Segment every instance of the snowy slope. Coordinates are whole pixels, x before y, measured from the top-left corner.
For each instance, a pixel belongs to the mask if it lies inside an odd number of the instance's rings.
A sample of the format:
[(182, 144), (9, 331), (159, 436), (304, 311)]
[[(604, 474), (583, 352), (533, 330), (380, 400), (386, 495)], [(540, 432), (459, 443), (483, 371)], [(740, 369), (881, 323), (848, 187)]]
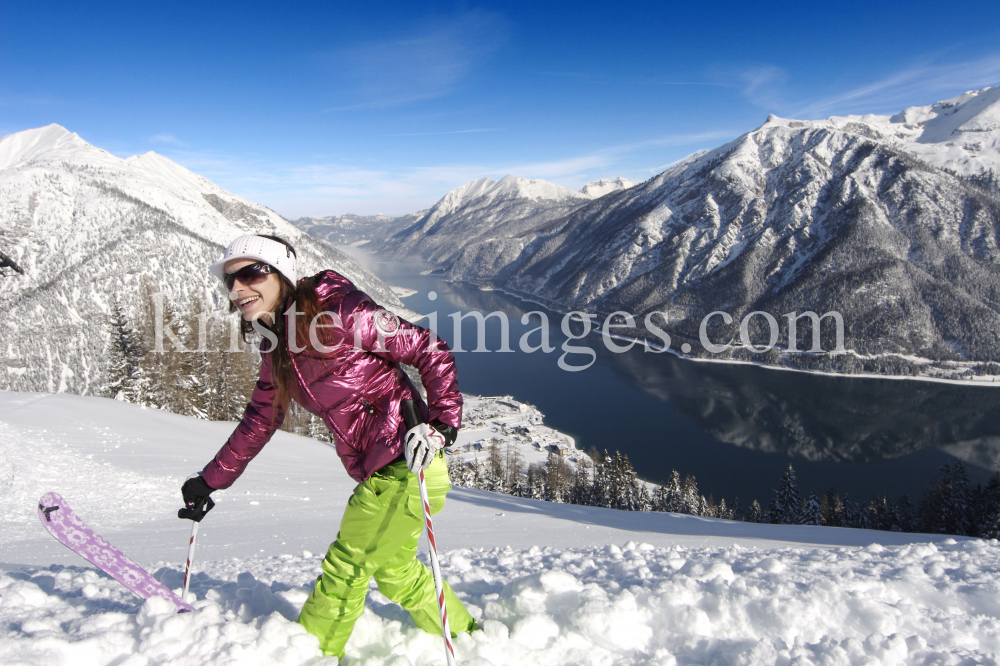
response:
[(387, 306), (402, 308), (402, 303), (384, 283), (338, 250), (299, 231), (274, 211), (232, 194), (154, 152), (124, 160), (95, 147), (56, 124), (0, 138), (0, 248), (28, 273), (4, 279), (0, 296), (5, 335), (0, 353), (0, 388), (95, 393), (101, 381), (107, 316), (116, 297), (133, 317), (138, 314), (149, 294), (161, 290), (169, 303), (180, 307), (202, 303), (214, 311), (226, 309), (225, 291), (206, 270), (233, 238), (246, 233), (276, 233), (296, 244), (303, 276), (324, 268), (336, 268)]
[[(576, 664), (777, 663), (995, 663), (1000, 652), (1000, 546), (995, 542), (815, 527), (764, 526), (666, 514), (633, 513), (545, 503), (456, 488), (436, 522), (444, 573), (485, 629), (455, 641), (460, 665)], [(182, 479), (209, 459), (234, 425), (206, 422), (99, 398), (1, 392), (0, 401), (0, 494), (2, 502), (0, 565), (0, 661), (7, 664), (56, 666), (86, 664), (320, 664), (317, 642), (292, 623), (311, 586), (352, 486), (330, 447), (315, 441), (279, 432), (201, 526), (193, 587), (199, 612), (178, 616), (158, 600), (142, 605), (117, 583), (96, 573), (37, 526), (35, 501), (43, 490), (59, 490), (96, 529), (173, 587), (180, 587), (189, 525), (174, 517)], [(372, 588), (365, 613), (349, 643), (347, 663), (374, 666), (443, 663), (440, 641), (417, 630), (407, 616)]]

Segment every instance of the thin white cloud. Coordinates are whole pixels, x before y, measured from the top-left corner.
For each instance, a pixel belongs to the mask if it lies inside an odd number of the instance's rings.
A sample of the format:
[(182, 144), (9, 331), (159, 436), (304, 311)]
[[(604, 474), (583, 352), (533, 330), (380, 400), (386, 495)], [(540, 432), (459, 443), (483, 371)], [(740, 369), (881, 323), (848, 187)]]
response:
[(765, 108), (771, 108), (780, 104), (784, 87), (789, 77), (788, 72), (781, 68), (769, 65), (755, 67), (744, 70), (740, 74), (742, 86), (742, 94), (755, 105)]
[(447, 95), (476, 66), (505, 41), (507, 32), (506, 22), (499, 15), (481, 11), (471, 11), (448, 18), (433, 19), (416, 26), (411, 34), (401, 38), (353, 45), (324, 57), (337, 85), (335, 96), (336, 102), (322, 112), (331, 112), (393, 107)]
[(170, 133), (162, 133), (160, 134), (156, 134), (148, 137), (148, 142), (155, 144), (180, 146), (185, 144), (174, 135)]
[(885, 113), (902, 111), (906, 106), (929, 104), (972, 90), (994, 85), (1000, 82), (1000, 54), (994, 54), (980, 59), (955, 63), (939, 64), (927, 61), (902, 70), (880, 80), (803, 105), (793, 112), (794, 117), (807, 118), (825, 117), (830, 115), (854, 113)]

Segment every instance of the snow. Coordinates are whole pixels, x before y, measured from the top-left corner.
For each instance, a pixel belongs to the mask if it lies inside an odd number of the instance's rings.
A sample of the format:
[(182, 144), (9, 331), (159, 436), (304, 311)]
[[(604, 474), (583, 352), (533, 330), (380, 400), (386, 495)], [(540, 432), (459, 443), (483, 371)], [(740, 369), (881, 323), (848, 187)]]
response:
[[(457, 488), (435, 521), (445, 574), (484, 630), (455, 639), (458, 664), (542, 664), (811, 663), (996, 663), (1000, 645), (1000, 546), (995, 542), (833, 528), (754, 525), (671, 514), (634, 513), (533, 501)], [(105, 399), (65, 395), (0, 392), (0, 496), (4, 498), (0, 557), (0, 663), (15, 665), (336, 664), (320, 655), (316, 640), (292, 621), (307, 596), (353, 485), (329, 445), (279, 432), (231, 490), (217, 492), (218, 506), (201, 525), (192, 587), (198, 612), (178, 615), (162, 600), (141, 601), (48, 536), (37, 522), (35, 502), (44, 490), (59, 490), (92, 527), (174, 589), (181, 587), (189, 524), (174, 517), (182, 479), (202, 466), (231, 432), (233, 424), (201, 421)], [(424, 633), (373, 587), (343, 663), (373, 665), (443, 664), (441, 640)], [(503, 420), (531, 411), (512, 402)], [(482, 411), (499, 399), (476, 398)]]
[(77, 135), (56, 124), (51, 124), (44, 127), (25, 131), (5, 136), (0, 139), (0, 170), (28, 162), (39, 156), (52, 151), (67, 153), (88, 146), (85, 142)]
[(539, 201), (565, 201), (578, 200), (582, 202), (591, 197), (547, 181), (538, 179), (527, 179), (509, 174), (497, 181), (484, 177), (449, 191), (430, 211), (430, 215), (440, 217), (456, 210), (471, 201), (480, 199), (489, 200), (517, 198)]
[(635, 183), (623, 177), (619, 177), (614, 179), (602, 179), (589, 182), (580, 189), (580, 192), (592, 198), (598, 198), (612, 192), (633, 187)]
[(861, 134), (891, 143), (937, 167), (948, 168), (964, 175), (978, 175), (989, 171), (1000, 172), (1000, 85), (970, 92), (930, 105), (910, 107), (893, 116), (870, 114), (858, 116), (831, 117), (825, 120), (790, 120), (771, 115), (761, 128), (783, 126), (795, 129), (804, 127), (837, 129)]

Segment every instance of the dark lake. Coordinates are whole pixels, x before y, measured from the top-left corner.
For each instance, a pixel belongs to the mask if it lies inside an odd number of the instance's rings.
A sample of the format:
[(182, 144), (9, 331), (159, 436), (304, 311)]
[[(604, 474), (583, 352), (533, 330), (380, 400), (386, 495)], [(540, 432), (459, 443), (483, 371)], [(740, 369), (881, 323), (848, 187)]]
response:
[[(1000, 389), (911, 380), (835, 377), (762, 368), (758, 366), (690, 361), (668, 353), (647, 353), (640, 344), (626, 353), (611, 353), (597, 333), (570, 344), (587, 346), (596, 353), (596, 361), (586, 371), (566, 372), (556, 365), (566, 338), (560, 329), (562, 315), (506, 294), (420, 274), (417, 266), (372, 263), (368, 264), (386, 283), (413, 288), (419, 293), (403, 299), (409, 309), (436, 316), (438, 334), (454, 347), (453, 313), (502, 311), (508, 315), (511, 353), (501, 353), (500, 326), (495, 317), (486, 321), (486, 353), (475, 353), (477, 323), (470, 317), (462, 321), (462, 352), (456, 353), (461, 390), (482, 395), (508, 394), (538, 407), (546, 415), (546, 424), (573, 436), (581, 449), (595, 448), (626, 452), (642, 479), (662, 483), (673, 470), (696, 477), (701, 493), (730, 501), (737, 495), (745, 508), (754, 497), (765, 505), (789, 462), (794, 466), (803, 494), (833, 489), (862, 502), (884, 494), (896, 499), (908, 493), (915, 504), (946, 463), (962, 460), (973, 484), (985, 482), (1000, 465)], [(539, 326), (538, 315), (522, 326), (521, 315), (538, 310), (548, 312), (552, 353), (523, 353), (517, 345), (523, 334)], [(571, 365), (585, 365), (590, 359), (582, 353), (566, 357)], [(540, 343), (539, 332), (528, 338), (533, 347)]]

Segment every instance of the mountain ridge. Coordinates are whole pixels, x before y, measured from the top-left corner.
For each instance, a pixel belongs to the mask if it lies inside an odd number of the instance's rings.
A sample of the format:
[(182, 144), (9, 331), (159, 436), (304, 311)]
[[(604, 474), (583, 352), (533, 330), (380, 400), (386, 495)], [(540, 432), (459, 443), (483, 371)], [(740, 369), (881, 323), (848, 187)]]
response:
[(302, 276), (323, 268), (336, 268), (384, 305), (405, 312), (397, 296), (384, 283), (334, 247), (304, 234), (274, 211), (230, 193), (154, 152), (124, 160), (92, 145), (58, 124), (0, 137), (0, 245), (28, 274), (3, 278), (0, 300), (7, 333), (0, 354), (0, 389), (66, 391), (87, 395), (99, 392), (103, 378), (109, 315), (117, 300), (131, 319), (148, 315), (147, 291), (160, 290), (171, 307), (204, 307), (219, 321), (228, 320), (228, 302), (224, 290), (207, 269), (232, 239), (241, 234), (278, 233), (296, 246)]

